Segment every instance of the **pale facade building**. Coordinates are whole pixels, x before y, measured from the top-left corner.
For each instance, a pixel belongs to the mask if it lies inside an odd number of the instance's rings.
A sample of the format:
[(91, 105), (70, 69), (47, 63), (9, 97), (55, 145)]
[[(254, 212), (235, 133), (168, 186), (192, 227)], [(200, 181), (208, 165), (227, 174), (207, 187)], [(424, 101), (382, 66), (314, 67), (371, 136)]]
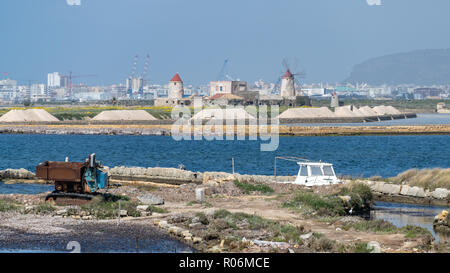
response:
[(61, 82), (62, 78), (58, 71), (53, 73), (49, 73), (48, 76), (48, 81), (47, 83), (48, 87), (61, 87)]
[(231, 94), (235, 94), (238, 92), (243, 92), (248, 90), (248, 86), (247, 82), (243, 81), (211, 81), (210, 84), (210, 96), (214, 96), (216, 94), (224, 94), (228, 93)]

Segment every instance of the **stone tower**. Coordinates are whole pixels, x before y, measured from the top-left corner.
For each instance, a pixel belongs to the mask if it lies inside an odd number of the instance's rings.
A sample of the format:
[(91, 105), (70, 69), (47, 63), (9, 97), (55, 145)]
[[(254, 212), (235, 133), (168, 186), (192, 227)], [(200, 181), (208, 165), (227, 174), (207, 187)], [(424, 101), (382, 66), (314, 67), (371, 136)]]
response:
[(281, 86), (281, 90), (280, 95), (285, 98), (288, 97), (295, 97), (295, 90), (294, 77), (290, 71), (288, 68), (282, 79)]
[(168, 98), (173, 99), (179, 99), (177, 100), (183, 99), (184, 95), (183, 83), (178, 73), (172, 78), (172, 79), (169, 84)]
[(338, 96), (336, 92), (335, 91), (332, 95), (331, 100), (331, 105), (330, 105), (332, 108), (337, 107), (341, 106), (340, 105)]

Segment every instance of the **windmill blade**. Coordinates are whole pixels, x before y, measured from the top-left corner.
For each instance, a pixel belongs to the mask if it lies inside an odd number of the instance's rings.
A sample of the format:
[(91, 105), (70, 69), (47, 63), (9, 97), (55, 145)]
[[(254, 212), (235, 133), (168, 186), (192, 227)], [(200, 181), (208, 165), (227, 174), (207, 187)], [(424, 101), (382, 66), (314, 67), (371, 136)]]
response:
[(286, 71), (288, 69), (290, 70), (289, 62), (288, 62), (287, 58), (284, 58), (282, 61), (282, 65)]
[(293, 74), (295, 77), (300, 78), (304, 78), (306, 77), (306, 73), (304, 70), (299, 72), (293, 73)]
[(292, 69), (292, 71), (296, 71), (300, 62), (298, 58), (296, 57), (295, 56), (293, 63), (291, 67)]

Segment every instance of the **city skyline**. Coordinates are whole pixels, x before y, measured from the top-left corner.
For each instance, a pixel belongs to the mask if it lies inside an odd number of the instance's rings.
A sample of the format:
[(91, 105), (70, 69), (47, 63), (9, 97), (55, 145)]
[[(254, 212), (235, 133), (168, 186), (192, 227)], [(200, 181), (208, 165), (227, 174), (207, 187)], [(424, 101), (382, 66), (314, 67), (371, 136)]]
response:
[(250, 82), (262, 79), (274, 83), (283, 71), (282, 60), (299, 58), (299, 70), (306, 70), (305, 83), (320, 82), (336, 83), (348, 77), (353, 66), (372, 57), (424, 48), (448, 48), (450, 43), (450, 38), (445, 35), (445, 12), (450, 6), (447, 1), (438, 0), (432, 5), (422, 0), (383, 1), (382, 6), (361, 0), (340, 2), (328, 0), (316, 1), (244, 1), (181, 1), (177, 0), (163, 1), (83, 1), (81, 5), (69, 5), (64, 1), (51, 0), (39, 1), (22, 0), (18, 1), (1, 1), (0, 6), (0, 30), (5, 42), (0, 47), (3, 53), (0, 65), (0, 72), (8, 72), (10, 77), (23, 82), (32, 80), (44, 82), (48, 73), (54, 72), (84, 74), (98, 74), (98, 78), (85, 80), (87, 84), (104, 85), (124, 82), (131, 72), (135, 54), (141, 55), (137, 71), (142, 72), (145, 55), (150, 53), (149, 84), (165, 84), (173, 74), (179, 72), (188, 84), (204, 84), (215, 79), (225, 59), (229, 59), (228, 72), (231, 76)]

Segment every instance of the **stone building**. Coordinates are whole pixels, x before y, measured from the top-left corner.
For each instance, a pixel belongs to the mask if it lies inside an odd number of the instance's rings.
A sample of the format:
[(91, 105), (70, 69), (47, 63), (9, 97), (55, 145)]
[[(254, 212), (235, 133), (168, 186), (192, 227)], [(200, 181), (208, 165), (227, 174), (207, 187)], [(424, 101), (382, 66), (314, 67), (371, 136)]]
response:
[(295, 97), (296, 94), (295, 89), (294, 75), (291, 73), (289, 69), (287, 69), (287, 70), (283, 77), (282, 76), (280, 95), (284, 98), (291, 98)]
[(184, 99), (184, 93), (183, 82), (180, 77), (178, 73), (176, 73), (169, 83), (168, 96), (167, 98), (159, 98), (155, 99), (155, 106), (167, 106), (186, 105), (186, 99)]

